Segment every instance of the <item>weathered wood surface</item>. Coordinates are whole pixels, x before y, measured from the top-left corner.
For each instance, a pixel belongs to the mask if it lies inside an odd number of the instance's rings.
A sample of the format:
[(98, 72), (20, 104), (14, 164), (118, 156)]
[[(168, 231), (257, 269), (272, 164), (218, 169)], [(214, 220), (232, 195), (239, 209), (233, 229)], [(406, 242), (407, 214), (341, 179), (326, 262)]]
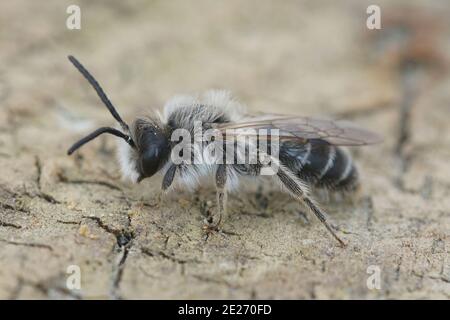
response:
[[(444, 298), (450, 298), (450, 169), (450, 76), (427, 68), (405, 117), (399, 112), (404, 96), (396, 61), (374, 54), (373, 40), (365, 29), (366, 7), (361, 1), (335, 2), (284, 2), (250, 1), (196, 2), (178, 1), (134, 2), (133, 6), (118, 1), (95, 4), (82, 0), (82, 31), (70, 31), (65, 28), (65, 10), (70, 1), (37, 2), (27, 1), (3, 1), (0, 5), (0, 259), (0, 298)], [(353, 204), (340, 201), (324, 205), (349, 246), (341, 249), (315, 218), (301, 214), (295, 202), (264, 183), (260, 191), (251, 188), (229, 198), (229, 214), (222, 227), (227, 233), (203, 241), (201, 226), (206, 210), (214, 210), (214, 193), (207, 187), (192, 195), (182, 191), (175, 195), (161, 196), (159, 189), (161, 179), (156, 178), (135, 186), (121, 181), (115, 159), (115, 141), (111, 136), (100, 139), (70, 158), (64, 153), (70, 144), (90, 129), (114, 122), (91, 89), (65, 58), (73, 53), (95, 74), (125, 119), (157, 109), (174, 93), (191, 93), (210, 88), (228, 88), (253, 110), (346, 118), (384, 135), (385, 143), (354, 152), (364, 182), (361, 195)], [(450, 58), (449, 28), (445, 19), (433, 44), (443, 59)], [(67, 266), (78, 265), (81, 269), (81, 290), (66, 289)], [(380, 267), (381, 290), (370, 290), (367, 286), (368, 266)], [(427, 2), (427, 9), (448, 17), (450, 9), (446, 1)], [(399, 139), (400, 128), (406, 124), (407, 139)], [(386, 0), (383, 11), (391, 8)]]

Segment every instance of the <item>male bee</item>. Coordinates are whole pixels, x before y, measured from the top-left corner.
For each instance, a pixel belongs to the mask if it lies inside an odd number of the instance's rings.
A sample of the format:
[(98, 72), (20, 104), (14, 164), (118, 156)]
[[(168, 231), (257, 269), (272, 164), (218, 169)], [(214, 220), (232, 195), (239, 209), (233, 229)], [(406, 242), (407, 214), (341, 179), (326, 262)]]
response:
[[(236, 145), (235, 140), (236, 134), (227, 134), (232, 130), (239, 130), (238, 135), (255, 135), (256, 131), (247, 129), (276, 131), (279, 144), (276, 160), (269, 147), (264, 155), (269, 155), (269, 163), (277, 162), (277, 171), (270, 177), (292, 196), (313, 212), (338, 242), (344, 244), (327, 221), (326, 215), (312, 198), (308, 187), (325, 188), (334, 191), (342, 190), (351, 191), (358, 187), (358, 174), (350, 155), (341, 147), (372, 144), (381, 141), (377, 135), (342, 121), (326, 120), (295, 116), (265, 114), (254, 116), (245, 113), (243, 106), (224, 91), (209, 91), (200, 97), (178, 96), (167, 102), (162, 114), (138, 118), (129, 126), (122, 119), (94, 77), (72, 56), (68, 56), (69, 60), (90, 83), (112, 115), (118, 122), (122, 130), (109, 127), (101, 127), (75, 143), (68, 151), (69, 155), (86, 143), (104, 133), (108, 133), (119, 137), (118, 158), (123, 176), (137, 183), (158, 173), (163, 173), (162, 189), (167, 191), (176, 182), (183, 186), (194, 188), (201, 177), (210, 176), (214, 177), (217, 197), (217, 208), (216, 218), (204, 222), (207, 232), (217, 231), (226, 210), (227, 193), (237, 189), (241, 177), (260, 177), (263, 169), (269, 165), (259, 160), (253, 163), (237, 163), (226, 161), (209, 161), (192, 162), (185, 154), (182, 161), (175, 161), (180, 155), (180, 140), (173, 139), (173, 134), (181, 128), (195, 136), (195, 123), (200, 123), (200, 134), (213, 129), (221, 139), (199, 140), (189, 140), (189, 148), (203, 147), (214, 144), (226, 149)], [(258, 131), (256, 135), (256, 143), (247, 142), (233, 150), (234, 154), (247, 151), (251, 145), (259, 152), (262, 141), (272, 139), (258, 135)], [(200, 158), (214, 158), (210, 152), (200, 152)], [(215, 160), (223, 160), (223, 155), (215, 156)]]

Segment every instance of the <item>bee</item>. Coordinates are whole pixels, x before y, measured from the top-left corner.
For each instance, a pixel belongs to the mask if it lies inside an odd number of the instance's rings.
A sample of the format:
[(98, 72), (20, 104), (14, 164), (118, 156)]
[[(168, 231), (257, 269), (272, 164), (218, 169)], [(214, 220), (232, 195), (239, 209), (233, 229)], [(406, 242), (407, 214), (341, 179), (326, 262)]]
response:
[[(235, 157), (237, 153), (248, 151), (251, 145), (256, 146), (256, 151), (260, 152), (261, 143), (271, 139), (258, 134), (262, 130), (277, 132), (278, 150), (276, 160), (270, 148), (266, 148), (265, 156), (269, 155), (269, 164), (277, 162), (277, 170), (269, 177), (313, 213), (340, 244), (346, 246), (342, 239), (337, 235), (328, 221), (326, 213), (319, 207), (310, 192), (310, 187), (324, 188), (333, 191), (352, 191), (358, 188), (359, 183), (357, 170), (350, 155), (343, 147), (368, 145), (382, 141), (379, 136), (347, 122), (318, 119), (306, 117), (271, 114), (250, 115), (245, 112), (245, 108), (226, 91), (209, 91), (201, 96), (176, 96), (166, 103), (163, 113), (136, 118), (130, 126), (123, 120), (97, 81), (75, 57), (69, 56), (69, 60), (91, 85), (121, 128), (101, 127), (75, 143), (68, 151), (68, 156), (85, 144), (104, 133), (109, 133), (120, 138), (118, 146), (118, 159), (123, 177), (137, 183), (158, 173), (162, 174), (162, 190), (171, 189), (175, 181), (186, 188), (195, 189), (202, 177), (214, 177), (217, 200), (216, 219), (207, 220), (204, 227), (208, 234), (218, 230), (226, 211), (227, 193), (237, 190), (242, 177), (261, 178), (263, 169), (268, 165), (259, 160), (254, 163), (236, 163), (220, 161), (191, 162), (189, 156), (181, 161), (174, 161), (174, 155), (180, 156), (180, 139), (173, 139), (174, 132), (182, 129), (195, 136), (195, 124), (200, 123), (200, 134), (214, 129), (220, 139), (183, 141), (188, 143), (190, 150), (215, 144), (227, 150), (230, 145), (236, 146), (235, 140), (236, 134), (226, 134), (232, 130), (239, 130), (239, 134), (256, 135), (256, 144), (248, 142), (233, 151)], [(211, 153), (200, 151), (200, 157), (211, 158)]]

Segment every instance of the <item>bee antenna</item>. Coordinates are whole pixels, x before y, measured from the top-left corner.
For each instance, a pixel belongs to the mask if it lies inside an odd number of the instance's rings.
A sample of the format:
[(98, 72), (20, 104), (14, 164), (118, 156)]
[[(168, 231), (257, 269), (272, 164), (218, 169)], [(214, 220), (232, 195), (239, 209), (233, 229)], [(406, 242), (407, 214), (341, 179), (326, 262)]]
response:
[(105, 105), (108, 109), (112, 115), (120, 124), (124, 131), (129, 131), (129, 127), (122, 119), (109, 99), (105, 93), (102, 88), (96, 80), (74, 56), (70, 55), (68, 57), (69, 60), (86, 79), (91, 85), (97, 93), (101, 100)]
[(94, 139), (100, 135), (104, 133), (108, 133), (114, 135), (123, 139), (132, 147), (133, 147), (134, 149), (135, 145), (131, 137), (127, 135), (116, 129), (109, 127), (101, 127), (85, 137), (81, 139), (72, 145), (66, 154), (70, 155), (75, 151), (85, 144)]

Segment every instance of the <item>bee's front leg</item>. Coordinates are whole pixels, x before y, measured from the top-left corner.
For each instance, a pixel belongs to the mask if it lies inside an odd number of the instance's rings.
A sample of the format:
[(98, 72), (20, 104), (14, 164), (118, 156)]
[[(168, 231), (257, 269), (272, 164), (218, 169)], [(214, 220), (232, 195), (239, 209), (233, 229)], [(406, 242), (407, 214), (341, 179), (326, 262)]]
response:
[(207, 232), (207, 238), (209, 234), (215, 231), (219, 231), (219, 226), (221, 222), (223, 217), (226, 213), (226, 209), (227, 195), (226, 189), (227, 169), (225, 164), (219, 164), (216, 171), (215, 180), (216, 187), (217, 209), (217, 216), (215, 220), (211, 219), (205, 222), (204, 230)]
[(168, 189), (171, 186), (175, 176), (177, 170), (177, 166), (173, 164), (169, 167), (163, 178), (162, 185), (162, 190), (164, 191)]

